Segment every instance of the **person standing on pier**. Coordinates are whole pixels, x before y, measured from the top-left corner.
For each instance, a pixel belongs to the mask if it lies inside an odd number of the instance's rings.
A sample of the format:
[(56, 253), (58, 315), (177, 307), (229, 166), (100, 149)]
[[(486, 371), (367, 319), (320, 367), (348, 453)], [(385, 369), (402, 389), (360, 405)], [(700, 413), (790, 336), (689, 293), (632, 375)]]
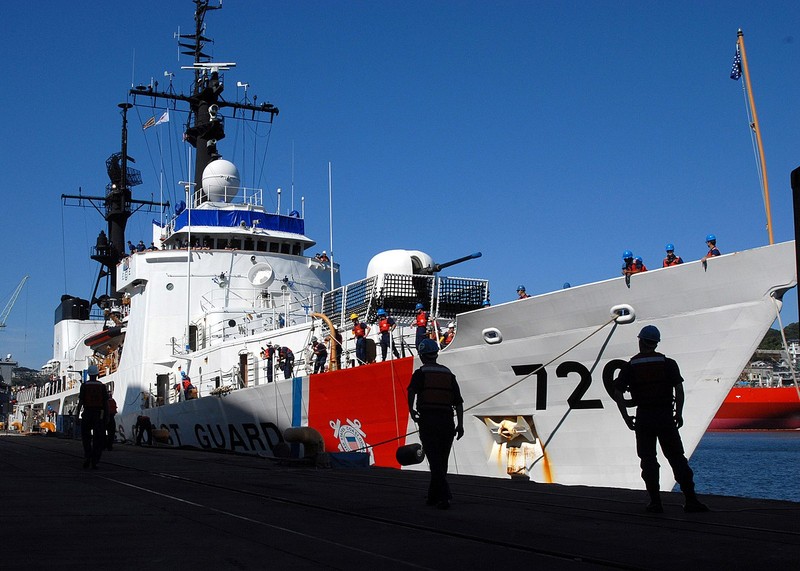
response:
[[(653, 513), (664, 513), (660, 497), (659, 466), (657, 459), (656, 442), (658, 442), (673, 471), (674, 477), (685, 497), (684, 511), (692, 513), (709, 511), (707, 506), (700, 502), (696, 495), (692, 471), (685, 456), (679, 429), (683, 424), (682, 412), (684, 403), (683, 381), (677, 362), (654, 350), (661, 339), (660, 331), (654, 325), (647, 325), (638, 333), (639, 351), (621, 371), (615, 382), (614, 398), (627, 426), (635, 432), (637, 453), (641, 462), (641, 474), (650, 498), (646, 511)], [(637, 407), (635, 418), (628, 413), (623, 393), (630, 391), (632, 402)]]
[(96, 469), (106, 444), (106, 426), (105, 417), (108, 405), (108, 394), (107, 387), (97, 380), (99, 372), (96, 365), (90, 365), (87, 370), (89, 378), (80, 388), (76, 416), (81, 416), (81, 434), (84, 451), (84, 460), (83, 467)]
[[(423, 365), (414, 372), (407, 390), (409, 411), (413, 420), (419, 423), (420, 440), (429, 462), (431, 477), (426, 501), (427, 505), (435, 505), (440, 509), (449, 509), (452, 496), (447, 479), (448, 461), (454, 438), (459, 439), (464, 435), (463, 420), (463, 401), (455, 375), (446, 367), (436, 362), (439, 350), (438, 343), (431, 339), (423, 339), (418, 346), (418, 353)], [(456, 420), (454, 424), (454, 409)]]

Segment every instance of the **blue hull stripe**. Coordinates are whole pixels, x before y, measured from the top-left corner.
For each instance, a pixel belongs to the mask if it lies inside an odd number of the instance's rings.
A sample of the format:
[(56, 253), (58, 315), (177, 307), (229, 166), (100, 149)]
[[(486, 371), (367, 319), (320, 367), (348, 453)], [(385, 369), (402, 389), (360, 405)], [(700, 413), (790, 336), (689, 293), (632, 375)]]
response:
[(293, 377), (292, 400), (292, 427), (297, 427), (301, 426), (302, 420), (302, 406), (303, 384), (303, 377)]

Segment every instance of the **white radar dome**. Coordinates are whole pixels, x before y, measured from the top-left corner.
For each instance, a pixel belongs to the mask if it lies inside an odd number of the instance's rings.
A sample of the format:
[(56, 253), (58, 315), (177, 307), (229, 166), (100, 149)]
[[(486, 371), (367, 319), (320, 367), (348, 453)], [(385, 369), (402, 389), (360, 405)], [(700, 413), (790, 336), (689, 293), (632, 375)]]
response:
[(202, 187), (211, 202), (231, 202), (237, 196), (240, 189), (240, 179), (237, 167), (229, 161), (223, 159), (219, 159), (210, 163), (204, 170), (202, 178)]

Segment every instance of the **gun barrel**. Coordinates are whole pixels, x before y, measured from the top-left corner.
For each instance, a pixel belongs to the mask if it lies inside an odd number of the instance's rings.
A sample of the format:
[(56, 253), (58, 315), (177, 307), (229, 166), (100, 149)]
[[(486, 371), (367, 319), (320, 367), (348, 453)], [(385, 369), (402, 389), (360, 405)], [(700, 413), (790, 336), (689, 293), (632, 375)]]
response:
[(438, 272), (446, 268), (463, 262), (472, 259), (478, 258), (482, 256), (482, 252), (477, 252), (448, 262), (440, 264), (436, 264), (433, 269), (434, 272)]

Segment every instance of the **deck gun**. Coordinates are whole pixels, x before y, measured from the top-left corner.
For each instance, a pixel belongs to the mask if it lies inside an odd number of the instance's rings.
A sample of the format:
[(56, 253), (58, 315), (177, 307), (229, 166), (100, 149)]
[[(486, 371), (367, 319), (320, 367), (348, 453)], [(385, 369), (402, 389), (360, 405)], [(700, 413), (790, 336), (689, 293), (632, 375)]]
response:
[(428, 266), (418, 271), (418, 275), (432, 275), (439, 272), (444, 269), (471, 259), (475, 259), (482, 256), (482, 252), (478, 252), (447, 262), (440, 264), (435, 264), (432, 266)]

